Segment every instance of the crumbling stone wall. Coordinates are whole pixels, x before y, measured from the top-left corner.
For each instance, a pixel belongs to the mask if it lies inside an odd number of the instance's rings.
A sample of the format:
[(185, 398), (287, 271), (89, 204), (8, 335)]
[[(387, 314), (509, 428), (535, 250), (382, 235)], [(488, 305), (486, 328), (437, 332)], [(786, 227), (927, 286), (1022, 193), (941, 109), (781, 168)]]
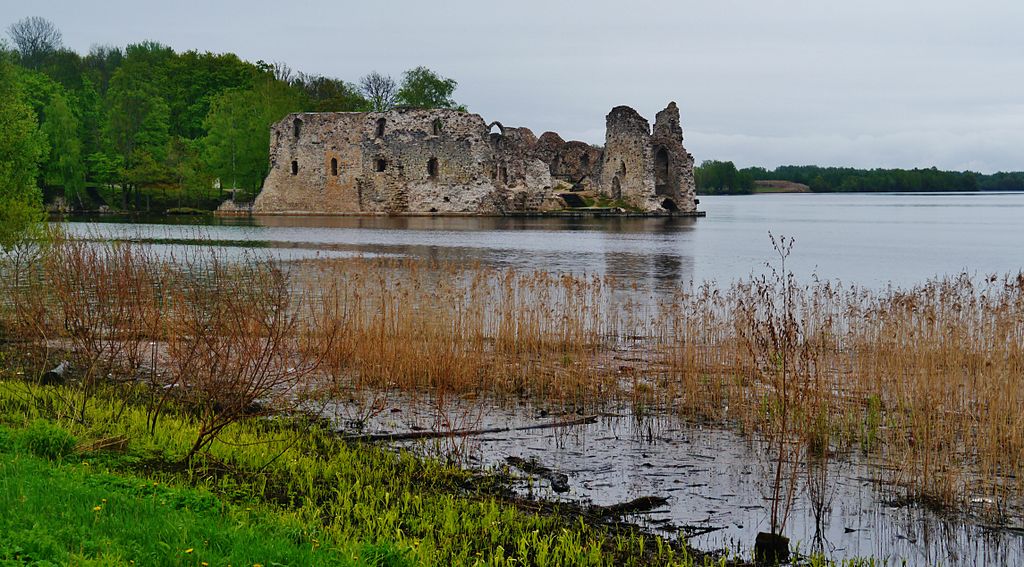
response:
[[(666, 108), (657, 114), (650, 142), (654, 156), (655, 193), (661, 200), (662, 208), (675, 207), (682, 211), (688, 212), (696, 210), (696, 195), (693, 169), (694, 165), (693, 156), (685, 150), (682, 143), (683, 137), (678, 108), (675, 102), (670, 102)], [(665, 199), (670, 199), (671, 203), (666, 203)]]
[(606, 143), (603, 156), (602, 177), (600, 186), (603, 194), (615, 200), (622, 200), (631, 206), (645, 210), (657, 210), (660, 206), (654, 197), (653, 159), (650, 142), (650, 124), (632, 108), (625, 106), (620, 106), (612, 109), (606, 118)]
[[(665, 211), (665, 199), (685, 200), (687, 178), (692, 186), (692, 158), (683, 148), (675, 103), (659, 114), (653, 138), (646, 120), (629, 107), (617, 107), (608, 116), (607, 146), (603, 150), (578, 141), (567, 142), (551, 131), (538, 138), (529, 129), (505, 127), (499, 123), (487, 124), (479, 115), (444, 109), (400, 109), (382, 113), (297, 113), (288, 116), (271, 127), (270, 171), (253, 208), (255, 213), (334, 214), (369, 213), (392, 214), (423, 213), (494, 214), (550, 210), (565, 207), (558, 194), (567, 188), (620, 199), (644, 211)], [(665, 152), (667, 167), (656, 188), (653, 144)], [(681, 210), (693, 210), (685, 202)]]

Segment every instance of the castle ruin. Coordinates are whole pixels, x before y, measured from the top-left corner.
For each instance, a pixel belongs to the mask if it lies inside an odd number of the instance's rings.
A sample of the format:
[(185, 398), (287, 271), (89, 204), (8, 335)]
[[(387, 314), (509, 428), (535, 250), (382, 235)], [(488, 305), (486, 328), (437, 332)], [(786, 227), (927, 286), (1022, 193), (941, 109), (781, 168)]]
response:
[(565, 142), (557, 133), (547, 132), (537, 138), (529, 129), (506, 127), (497, 122), (486, 123), (480, 115), (449, 109), (397, 109), (386, 112), (293, 113), (271, 126), (270, 171), (252, 209), (256, 214), (523, 214), (570, 210), (596, 210), (664, 214), (697, 215), (692, 156), (683, 148), (678, 108), (674, 102), (657, 114), (654, 127), (629, 106), (617, 106), (607, 115), (605, 147), (601, 148), (577, 141)]

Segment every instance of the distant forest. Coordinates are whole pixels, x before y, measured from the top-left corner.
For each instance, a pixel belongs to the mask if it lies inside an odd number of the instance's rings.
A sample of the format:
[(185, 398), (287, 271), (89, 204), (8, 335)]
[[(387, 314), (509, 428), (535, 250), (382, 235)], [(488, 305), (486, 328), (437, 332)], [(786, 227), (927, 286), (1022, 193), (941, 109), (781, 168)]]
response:
[(163, 210), (174, 207), (213, 208), (227, 197), (229, 189), (239, 190), (242, 199), (250, 199), (257, 193), (268, 170), (269, 126), (289, 113), (300, 111), (354, 111), (385, 110), (395, 106), (463, 108), (451, 98), (457, 83), (422, 66), (407, 70), (399, 81), (373, 71), (354, 82), (294, 71), (286, 63), (248, 62), (231, 53), (218, 54), (191, 50), (180, 53), (153, 40), (121, 46), (96, 46), (83, 55), (63, 47), (61, 30), (45, 19), (34, 17), (15, 22), (6, 29), (8, 42), (0, 39), (0, 80), (10, 87), (6, 103), (12, 116), (31, 115), (30, 131), (17, 138), (26, 144), (25, 155), (38, 156), (36, 183), (50, 201), (61, 196), (69, 207), (92, 209), (102, 205), (125, 210)]
[(755, 182), (765, 180), (794, 182), (806, 185), (814, 192), (934, 192), (965, 191), (1024, 191), (1024, 172), (1002, 172), (991, 174), (983, 174), (969, 171), (959, 172), (939, 170), (935, 168), (921, 169), (862, 169), (838, 167), (804, 166), (781, 166), (771, 170), (760, 167), (737, 169), (731, 161), (704, 161), (694, 170), (698, 192), (702, 194), (748, 194), (756, 191)]

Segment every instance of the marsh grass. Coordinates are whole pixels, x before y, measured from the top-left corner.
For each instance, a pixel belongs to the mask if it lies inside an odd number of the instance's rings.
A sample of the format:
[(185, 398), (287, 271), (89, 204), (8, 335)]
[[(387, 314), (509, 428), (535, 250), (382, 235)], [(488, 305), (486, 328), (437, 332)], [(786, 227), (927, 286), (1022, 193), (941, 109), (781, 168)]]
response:
[[(214, 273), (213, 262), (187, 264), (179, 259), (152, 259), (144, 249), (123, 244), (59, 242), (39, 260), (18, 266), (18, 278), (5, 287), (2, 329), (27, 352), (71, 351), (77, 360), (76, 396), (85, 401), (99, 378), (109, 375), (146, 376), (181, 403), (205, 390), (190, 377), (206, 372), (212, 395), (246, 392), (246, 401), (284, 404), (343, 398), (368, 400), (360, 414), (371, 415), (392, 392), (441, 400), (462, 396), (591, 411), (627, 403), (640, 415), (663, 414), (730, 425), (771, 440), (783, 465), (857, 449), (881, 460), (886, 482), (911, 499), (953, 507), (978, 494), (1002, 501), (1021, 498), (1024, 479), (1024, 382), (1024, 275), (940, 277), (909, 288), (869, 289), (816, 278), (810, 282), (757, 277), (728, 284), (683, 285), (655, 295), (609, 279), (402, 259), (349, 259), (281, 264), (255, 257), (234, 258), (216, 277), (181, 277), (182, 273)], [(236, 353), (235, 367), (260, 369), (256, 374), (217, 367)], [(211, 411), (244, 405), (223, 400), (206, 405)], [(246, 387), (258, 373), (273, 387)], [(447, 416), (448, 426), (471, 421), (471, 416)], [(232, 420), (245, 418), (246, 411), (234, 411)], [(72, 278), (65, 267), (80, 264)], [(73, 405), (80, 418), (86, 403)]]

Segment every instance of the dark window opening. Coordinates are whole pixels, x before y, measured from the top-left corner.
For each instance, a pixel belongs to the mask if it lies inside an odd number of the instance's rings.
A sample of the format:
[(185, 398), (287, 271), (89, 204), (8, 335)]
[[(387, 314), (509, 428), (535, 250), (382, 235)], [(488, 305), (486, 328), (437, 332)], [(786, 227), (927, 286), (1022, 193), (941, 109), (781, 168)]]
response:
[(432, 133), (435, 137), (441, 135), (442, 129), (442, 123), (440, 119), (435, 119), (432, 124)]
[(298, 139), (301, 133), (302, 123), (301, 119), (296, 118), (293, 123), (293, 133), (295, 138)]
[(589, 168), (590, 163), (590, 159), (588, 154), (584, 153), (581, 157), (580, 160), (581, 166), (584, 168)]
[(620, 167), (618, 172), (619, 176), (624, 178), (626, 174), (626, 169), (625, 164), (624, 162), (620, 162)]
[(665, 199), (662, 203), (663, 208), (669, 211), (675, 212), (679, 210), (678, 206), (675, 203), (672, 199)]
[(664, 147), (660, 147), (655, 154), (655, 168), (656, 186), (667, 186), (669, 183), (669, 159), (667, 151)]
[(622, 197), (621, 187), (621, 183), (618, 176), (615, 176), (612, 181), (611, 196), (613, 200), (620, 200)]
[(336, 158), (332, 158), (331, 161), (331, 175), (333, 176), (337, 176), (338, 174), (338, 162)]
[(291, 171), (292, 175), (297, 175), (299, 167), (297, 161), (292, 161), (291, 164)]
[(376, 137), (382, 137), (385, 131), (386, 119), (381, 118), (376, 121), (376, 134), (375, 132)]
[(375, 162), (375, 172), (383, 172), (386, 170), (387, 164), (386, 160), (382, 159), (376, 159)]
[(435, 158), (429, 158), (427, 165), (427, 169), (428, 177), (432, 179), (436, 179), (438, 175), (438, 160)]

